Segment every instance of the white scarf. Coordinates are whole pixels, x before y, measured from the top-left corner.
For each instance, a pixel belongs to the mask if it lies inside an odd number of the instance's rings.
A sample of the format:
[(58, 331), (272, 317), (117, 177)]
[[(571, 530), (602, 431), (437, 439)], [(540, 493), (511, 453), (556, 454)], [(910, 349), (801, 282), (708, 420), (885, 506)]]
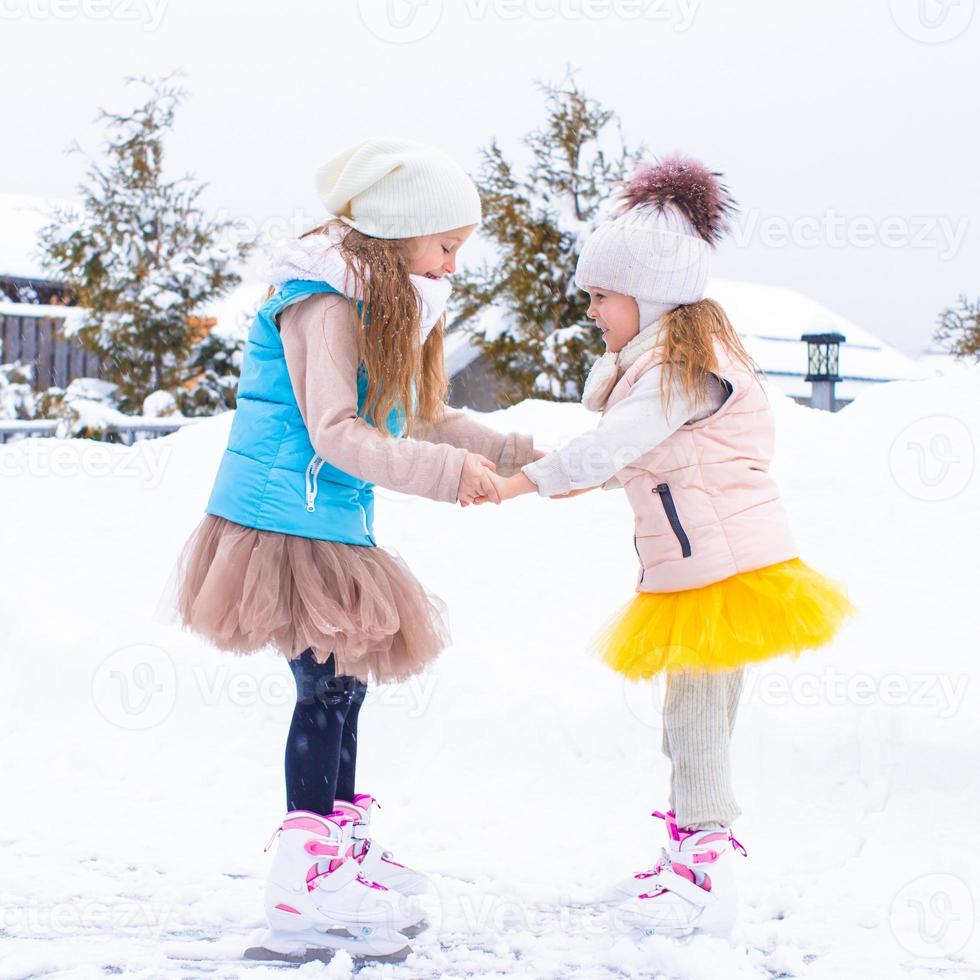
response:
[(598, 412), (602, 411), (613, 389), (627, 369), (637, 361), (639, 357), (657, 345), (660, 332), (657, 328), (658, 320), (635, 335), (618, 353), (608, 352), (600, 357), (593, 365), (588, 375), (583, 389), (582, 404), (588, 410)]
[[(264, 278), (277, 288), (293, 278), (327, 282), (350, 299), (361, 302), (363, 293), (349, 279), (346, 263), (337, 246), (346, 232), (331, 226), (327, 233), (308, 236), (288, 242), (270, 255)], [(419, 304), (421, 327), (422, 344), (443, 314), (452, 289), (451, 281), (445, 277), (436, 280), (413, 274), (409, 276)]]

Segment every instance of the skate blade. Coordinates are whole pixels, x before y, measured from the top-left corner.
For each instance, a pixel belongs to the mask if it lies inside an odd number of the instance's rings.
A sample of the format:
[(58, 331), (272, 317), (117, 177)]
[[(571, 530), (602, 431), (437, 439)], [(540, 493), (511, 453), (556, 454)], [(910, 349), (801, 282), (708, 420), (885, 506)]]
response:
[(619, 931), (631, 933), (644, 937), (657, 936), (673, 939), (686, 939), (695, 933), (696, 929), (694, 925), (687, 923), (670, 922), (666, 919), (661, 920), (636, 913), (626, 912), (617, 908), (609, 913), (613, 923)]
[[(337, 948), (308, 949), (304, 955), (285, 954), (262, 947), (251, 947), (245, 950), (243, 957), (248, 960), (259, 961), (282, 962), (299, 965), (314, 962), (328, 964), (338, 952)], [(401, 951), (385, 954), (368, 954), (347, 950), (355, 961), (379, 963), (399, 963), (405, 961), (411, 952), (410, 948), (406, 946)]]
[(687, 925), (679, 925), (647, 919), (642, 920), (638, 917), (625, 917), (620, 914), (619, 923), (631, 931), (645, 937), (658, 936), (678, 940), (690, 939), (699, 936), (708, 936), (731, 941), (731, 927), (693, 924)]
[(268, 933), (262, 938), (263, 945), (251, 947), (244, 951), (244, 958), (252, 960), (275, 960), (293, 963), (319, 962), (329, 962), (338, 950), (346, 950), (356, 961), (367, 960), (374, 962), (402, 962), (411, 951), (404, 933), (383, 933), (372, 930), (370, 934), (361, 936), (344, 928), (326, 930), (310, 930), (294, 933)]
[(422, 921), (411, 926), (399, 929), (399, 932), (406, 937), (410, 939), (416, 938), (430, 927), (428, 920), (423, 919)]

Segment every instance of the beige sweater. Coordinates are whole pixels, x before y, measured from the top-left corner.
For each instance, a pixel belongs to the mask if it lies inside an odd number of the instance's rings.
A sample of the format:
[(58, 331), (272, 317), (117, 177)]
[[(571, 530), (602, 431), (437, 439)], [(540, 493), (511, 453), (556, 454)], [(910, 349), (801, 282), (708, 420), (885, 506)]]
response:
[(481, 453), (496, 464), (498, 474), (510, 477), (533, 459), (533, 437), (515, 433), (503, 434), (478, 423), (464, 412), (445, 405), (443, 418), (433, 426), (417, 423), (411, 439), (397, 439), (383, 435), (357, 415), (358, 333), (361, 328), (353, 304), (337, 294), (317, 294), (285, 309), (280, 316), (280, 330), (289, 376), (315, 452), (328, 463), (353, 476), (396, 491), (452, 503), (457, 500), (462, 468), (467, 452)]

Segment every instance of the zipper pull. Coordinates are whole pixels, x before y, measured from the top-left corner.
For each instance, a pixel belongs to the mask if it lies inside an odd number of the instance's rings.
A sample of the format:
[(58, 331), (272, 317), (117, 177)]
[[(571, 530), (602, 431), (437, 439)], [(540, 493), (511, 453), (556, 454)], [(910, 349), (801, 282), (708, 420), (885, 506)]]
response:
[(669, 489), (667, 483), (662, 483), (657, 485), (656, 490), (660, 495), (664, 495)]
[(319, 457), (315, 455), (307, 467), (306, 474), (306, 509), (309, 514), (315, 512), (315, 500), (317, 493), (317, 478), (319, 470)]

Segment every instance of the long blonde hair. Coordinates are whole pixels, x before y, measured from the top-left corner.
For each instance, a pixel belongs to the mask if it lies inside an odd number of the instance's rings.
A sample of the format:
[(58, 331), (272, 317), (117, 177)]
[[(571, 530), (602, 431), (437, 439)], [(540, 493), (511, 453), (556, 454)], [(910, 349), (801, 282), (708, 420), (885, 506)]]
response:
[(723, 308), (714, 300), (704, 299), (694, 303), (679, 306), (662, 317), (658, 326), (659, 336), (665, 366), (661, 376), (661, 397), (665, 410), (669, 408), (671, 393), (675, 377), (679, 376), (679, 387), (699, 407), (708, 403), (709, 375), (718, 373), (719, 367), (714, 345), (716, 339), (733, 359), (740, 363), (755, 376), (761, 375), (761, 370), (746, 350)]
[[(360, 313), (359, 350), (367, 371), (368, 390), (361, 417), (370, 416), (374, 425), (382, 434), (389, 435), (388, 416), (397, 407), (404, 415), (406, 431), (410, 435), (418, 420), (431, 425), (441, 418), (449, 387), (444, 364), (445, 314), (421, 344), (421, 305), (409, 277), (410, 257), (406, 240), (372, 238), (332, 218), (326, 223), (304, 233), (300, 238), (327, 233), (333, 225), (346, 232), (338, 246), (346, 264), (350, 287), (363, 297)], [(416, 388), (417, 403), (413, 408), (412, 383)]]

